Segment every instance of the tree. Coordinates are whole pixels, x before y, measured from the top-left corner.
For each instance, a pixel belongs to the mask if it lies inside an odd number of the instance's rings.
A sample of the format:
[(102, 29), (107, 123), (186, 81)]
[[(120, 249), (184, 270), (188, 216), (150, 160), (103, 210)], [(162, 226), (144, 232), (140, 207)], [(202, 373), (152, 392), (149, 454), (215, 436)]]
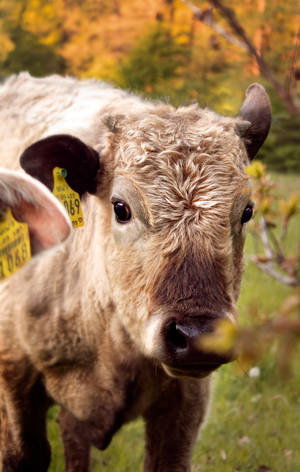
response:
[[(263, 55), (263, 36), (265, 41), (265, 47), (268, 47), (275, 28), (282, 29), (278, 21), (275, 26), (265, 22), (266, 18), (276, 17), (276, 9), (278, 9), (278, 2), (269, 2), (267, 7), (264, 1), (260, 1), (261, 24), (257, 32), (259, 32), (260, 44), (256, 45), (245, 30), (237, 17), (236, 13), (233, 9), (226, 6), (222, 0), (210, 0), (211, 9), (202, 10), (188, 0), (182, 0), (187, 6), (193, 10), (196, 19), (203, 22), (223, 36), (226, 40), (242, 49), (246, 50), (255, 61), (261, 74), (268, 80), (285, 105), (289, 112), (293, 115), (300, 115), (300, 103), (297, 99), (296, 94), (296, 85), (298, 70), (296, 66), (300, 43), (300, 39), (299, 16), (296, 5), (288, 2), (285, 5), (287, 15), (285, 17), (290, 19), (289, 26), (285, 32), (286, 40), (289, 44), (288, 52), (284, 54), (289, 58), (289, 64), (284, 71), (278, 69), (278, 60), (275, 68), (266, 61)], [(229, 34), (221, 25), (214, 21), (214, 9), (224, 18), (234, 33), (234, 35)], [(282, 75), (282, 71), (286, 77), (278, 78), (278, 75)], [(281, 3), (280, 8), (285, 7)], [(242, 7), (246, 9), (244, 3)], [(283, 33), (280, 38), (284, 37)], [(281, 41), (280, 45), (283, 46)]]
[(65, 64), (57, 49), (59, 37), (58, 30), (58, 24), (53, 6), (45, 0), (12, 0), (9, 2), (6, 0), (2, 0), (0, 4), (0, 11), (3, 18), (2, 31), (0, 23), (0, 34), (5, 34), (11, 45), (0, 58), (0, 72), (4, 75), (25, 70), (27, 70), (36, 76), (40, 76), (54, 72), (64, 72), (65, 68)]
[(144, 35), (139, 40), (130, 52), (126, 59), (121, 66), (119, 71), (120, 77), (120, 83), (127, 88), (136, 90), (152, 92), (158, 84), (166, 84), (171, 79), (177, 76), (179, 67), (184, 65), (187, 54), (187, 50), (185, 46), (177, 43), (170, 30), (170, 29), (160, 23), (158, 23), (153, 27)]

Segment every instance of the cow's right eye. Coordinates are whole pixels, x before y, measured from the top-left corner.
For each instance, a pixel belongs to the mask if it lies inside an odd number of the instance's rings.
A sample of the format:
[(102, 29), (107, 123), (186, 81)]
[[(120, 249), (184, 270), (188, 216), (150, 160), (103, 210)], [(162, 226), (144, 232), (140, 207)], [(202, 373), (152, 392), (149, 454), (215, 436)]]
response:
[(241, 223), (243, 224), (247, 222), (252, 218), (253, 212), (253, 205), (252, 203), (248, 203), (248, 204), (244, 210), (243, 215), (242, 213)]
[(113, 201), (114, 211), (116, 218), (117, 222), (120, 223), (126, 223), (130, 221), (131, 219), (131, 211), (129, 206), (127, 203), (120, 201)]

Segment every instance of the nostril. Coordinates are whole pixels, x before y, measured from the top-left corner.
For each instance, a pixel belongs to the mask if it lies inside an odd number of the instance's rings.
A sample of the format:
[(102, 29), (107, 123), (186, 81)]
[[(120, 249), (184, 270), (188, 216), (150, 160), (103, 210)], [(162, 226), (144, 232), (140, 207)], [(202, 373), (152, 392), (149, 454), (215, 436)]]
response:
[(176, 321), (172, 321), (169, 326), (167, 332), (166, 336), (167, 340), (170, 343), (176, 348), (183, 349), (187, 348), (188, 345), (185, 334), (181, 331), (179, 326), (177, 326)]

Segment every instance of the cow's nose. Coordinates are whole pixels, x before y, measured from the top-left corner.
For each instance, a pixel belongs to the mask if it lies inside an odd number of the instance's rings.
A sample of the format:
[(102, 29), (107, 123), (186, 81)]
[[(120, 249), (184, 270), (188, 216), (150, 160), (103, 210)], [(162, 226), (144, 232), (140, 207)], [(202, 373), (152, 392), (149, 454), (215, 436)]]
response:
[(166, 354), (168, 358), (167, 364), (179, 368), (188, 366), (206, 365), (208, 368), (211, 364), (212, 370), (216, 368), (222, 364), (230, 362), (234, 359), (232, 351), (221, 354), (213, 351), (203, 350), (201, 347), (201, 337), (206, 334), (213, 333), (218, 320), (222, 319), (220, 316), (208, 314), (210, 315), (192, 316), (185, 317), (183, 320), (173, 319), (169, 320), (165, 325), (164, 334), (166, 350)]

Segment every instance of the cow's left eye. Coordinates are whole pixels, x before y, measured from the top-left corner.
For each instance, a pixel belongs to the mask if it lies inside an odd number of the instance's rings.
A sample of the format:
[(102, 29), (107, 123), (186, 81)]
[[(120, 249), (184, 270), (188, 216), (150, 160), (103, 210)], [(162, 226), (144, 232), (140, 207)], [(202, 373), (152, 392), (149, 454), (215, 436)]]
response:
[(131, 212), (130, 208), (128, 204), (122, 201), (113, 201), (114, 211), (116, 218), (117, 222), (122, 223), (126, 223), (130, 221), (131, 219)]
[(241, 222), (243, 224), (249, 221), (251, 218), (253, 214), (253, 206), (252, 204), (248, 204), (244, 210), (244, 211), (242, 215)]

